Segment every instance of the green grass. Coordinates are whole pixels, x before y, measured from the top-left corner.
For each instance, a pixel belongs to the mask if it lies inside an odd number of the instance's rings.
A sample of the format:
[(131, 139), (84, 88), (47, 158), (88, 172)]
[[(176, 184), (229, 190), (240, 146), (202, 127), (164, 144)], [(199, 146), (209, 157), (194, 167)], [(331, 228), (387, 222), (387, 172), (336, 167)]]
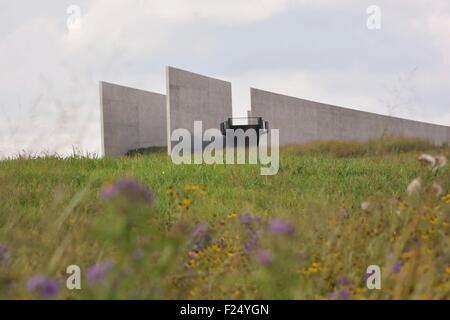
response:
[[(0, 254), (0, 299), (38, 298), (40, 294), (27, 290), (27, 281), (36, 274), (59, 281), (63, 284), (56, 298), (91, 299), (111, 298), (166, 299), (317, 299), (349, 296), (355, 299), (420, 299), (448, 299), (450, 290), (449, 213), (450, 170), (447, 166), (435, 172), (423, 166), (416, 160), (421, 152), (449, 155), (448, 148), (435, 148), (424, 142), (412, 140), (387, 139), (365, 143), (320, 142), (299, 146), (288, 146), (281, 151), (280, 170), (276, 176), (261, 176), (257, 165), (176, 165), (160, 150), (118, 159), (57, 158), (19, 159), (0, 162), (0, 244), (8, 250)], [(100, 190), (125, 176), (134, 178), (149, 188), (156, 198), (151, 205), (140, 199), (140, 195), (123, 192), (108, 201), (99, 196)], [(95, 262), (114, 261), (114, 268), (95, 284), (87, 280), (88, 270)], [(367, 290), (365, 272), (368, 265), (380, 265), (382, 272), (382, 290)], [(82, 272), (82, 290), (65, 289), (67, 265), (80, 265)], [(295, 227), (294, 233), (276, 234), (270, 230), (270, 221), (276, 217)], [(416, 194), (408, 197), (406, 189), (411, 180), (422, 176), (423, 188)], [(436, 197), (432, 183), (440, 183), (444, 193)], [(247, 214), (256, 218), (246, 225), (240, 220)], [(205, 228), (201, 234), (192, 235), (200, 223)], [(394, 263), (403, 265), (397, 273), (391, 272)], [(362, 202), (368, 202), (368, 210), (361, 209)], [(244, 250), (250, 243), (253, 249), (248, 253)]]

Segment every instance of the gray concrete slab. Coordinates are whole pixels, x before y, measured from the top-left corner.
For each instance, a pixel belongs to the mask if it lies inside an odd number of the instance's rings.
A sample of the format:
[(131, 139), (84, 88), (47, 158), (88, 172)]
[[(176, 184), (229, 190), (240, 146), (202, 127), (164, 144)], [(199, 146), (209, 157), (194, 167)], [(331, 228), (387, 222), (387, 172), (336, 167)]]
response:
[(166, 131), (166, 100), (165, 95), (127, 87), (105, 82), (100, 82), (100, 97), (102, 132), (102, 152), (104, 156), (120, 156), (133, 149), (151, 147), (165, 147), (167, 142)]
[(389, 136), (394, 136), (424, 139), (436, 145), (450, 144), (450, 127), (391, 117), (334, 106), (251, 88), (251, 116), (256, 117), (262, 117), (269, 122), (270, 129), (280, 129), (280, 145), (297, 144), (312, 141), (325, 140), (364, 141)]
[(171, 67), (166, 67), (167, 103), (167, 139), (168, 152), (170, 155), (171, 149), (171, 145), (170, 136), (173, 130), (180, 128), (189, 129), (193, 138), (193, 125), (195, 120), (201, 120), (203, 124), (203, 131), (212, 128), (220, 129), (220, 123), (232, 116), (232, 102), (231, 83), (226, 81), (220, 80)]

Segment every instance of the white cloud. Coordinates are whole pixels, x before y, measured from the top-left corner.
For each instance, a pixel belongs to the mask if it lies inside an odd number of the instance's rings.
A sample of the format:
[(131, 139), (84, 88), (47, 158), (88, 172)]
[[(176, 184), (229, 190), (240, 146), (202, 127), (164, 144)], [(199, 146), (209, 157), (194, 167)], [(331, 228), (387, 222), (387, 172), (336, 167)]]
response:
[(190, 20), (198, 18), (206, 18), (227, 24), (232, 23), (247, 23), (265, 19), (282, 12), (288, 8), (289, 0), (229, 0), (225, 1), (221, 0), (155, 0), (152, 7), (155, 13), (162, 18), (178, 20)]
[[(0, 129), (0, 153), (9, 154), (25, 149), (34, 152), (45, 150), (61, 152), (71, 151), (72, 145), (91, 151), (98, 151), (100, 147), (100, 133), (98, 95), (98, 81), (104, 80), (158, 92), (165, 91), (164, 65), (170, 65), (233, 81), (234, 105), (241, 116), (250, 105), (249, 86), (303, 98), (387, 114), (386, 103), (407, 105), (395, 111), (395, 115), (440, 123), (450, 124), (448, 114), (450, 78), (448, 68), (450, 57), (450, 14), (446, 0), (436, 0), (432, 2), (412, 1), (405, 3), (379, 0), (383, 18), (382, 30), (376, 34), (366, 31), (366, 6), (359, 0), (342, 2), (319, 0), (313, 2), (288, 0), (91, 0), (77, 0), (82, 10), (81, 30), (69, 32), (66, 26), (66, 6), (59, 2), (43, 0), (36, 4), (15, 2), (0, 12)], [(398, 76), (403, 74), (403, 79), (414, 67), (419, 67), (416, 76), (399, 83)], [(436, 59), (438, 55), (446, 59), (447, 66)]]
[(430, 17), (429, 20), (429, 28), (435, 44), (441, 52), (443, 60), (446, 65), (450, 65), (450, 13), (445, 12), (441, 12)]

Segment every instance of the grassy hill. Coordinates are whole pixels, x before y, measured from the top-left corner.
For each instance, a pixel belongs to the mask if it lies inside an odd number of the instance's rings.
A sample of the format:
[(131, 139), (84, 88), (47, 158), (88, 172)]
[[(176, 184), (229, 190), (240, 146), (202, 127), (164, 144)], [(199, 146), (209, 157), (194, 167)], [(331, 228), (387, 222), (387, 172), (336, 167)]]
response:
[[(450, 170), (448, 165), (434, 171), (417, 161), (418, 154), (449, 155), (449, 148), (435, 148), (421, 141), (386, 139), (367, 143), (321, 142), (284, 148), (281, 153), (279, 174), (272, 176), (261, 176), (257, 165), (174, 165), (163, 151), (114, 159), (88, 159), (84, 157), (19, 159), (0, 162), (0, 298), (60, 298), (215, 299), (329, 299), (376, 299), (380, 298), (433, 299), (450, 299), (450, 239), (449, 235), (450, 209)], [(368, 290), (366, 286), (366, 270), (369, 265), (379, 265), (382, 273), (382, 290)], [(66, 286), (68, 265), (77, 265), (81, 268), (82, 290), (68, 290)], [(411, 196), (406, 191), (408, 186), (417, 176), (422, 178), (416, 184)]]

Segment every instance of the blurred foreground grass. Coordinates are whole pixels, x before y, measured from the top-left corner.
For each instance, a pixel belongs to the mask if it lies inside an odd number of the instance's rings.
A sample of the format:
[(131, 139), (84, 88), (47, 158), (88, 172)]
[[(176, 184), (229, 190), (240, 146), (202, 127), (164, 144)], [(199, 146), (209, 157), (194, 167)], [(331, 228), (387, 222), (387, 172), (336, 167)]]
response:
[[(421, 141), (393, 139), (363, 143), (319, 142), (298, 146), (289, 146), (282, 150), (279, 173), (274, 176), (259, 176), (259, 165), (173, 165), (163, 151), (117, 159), (57, 158), (18, 159), (0, 162), (0, 299), (50, 298), (73, 299), (260, 299), (284, 299), (448, 299), (450, 295), (450, 252), (449, 248), (450, 196), (450, 171), (448, 165), (436, 170), (421, 165), (416, 158), (423, 153), (449, 156), (449, 148), (435, 148)], [(82, 276), (82, 290), (68, 290), (65, 286), (68, 265), (80, 265)], [(366, 289), (366, 267), (377, 264), (382, 270), (382, 290)], [(417, 177), (421, 178), (408, 194), (407, 187)]]

